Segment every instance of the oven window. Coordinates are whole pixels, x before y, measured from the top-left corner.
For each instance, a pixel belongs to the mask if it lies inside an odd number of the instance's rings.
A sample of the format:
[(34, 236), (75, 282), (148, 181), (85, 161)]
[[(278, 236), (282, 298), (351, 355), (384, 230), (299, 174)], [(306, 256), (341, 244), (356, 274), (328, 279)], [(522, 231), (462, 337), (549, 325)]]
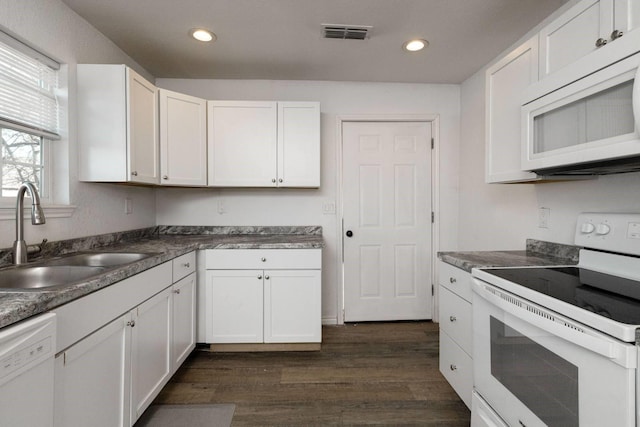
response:
[(491, 338), (491, 374), (495, 378), (545, 423), (549, 426), (574, 427), (579, 426), (578, 409), (578, 368), (574, 365), (495, 318), (490, 316)]

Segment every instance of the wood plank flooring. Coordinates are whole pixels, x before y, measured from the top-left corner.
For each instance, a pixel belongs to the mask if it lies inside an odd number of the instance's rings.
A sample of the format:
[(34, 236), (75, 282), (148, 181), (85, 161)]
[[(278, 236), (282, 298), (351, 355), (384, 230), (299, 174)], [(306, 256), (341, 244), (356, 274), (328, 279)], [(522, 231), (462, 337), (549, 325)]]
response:
[(394, 322), (390, 323), (366, 323), (323, 327), (322, 351), (316, 352), (231, 353), (214, 353), (196, 349), (156, 399), (155, 404), (222, 403), (236, 403), (236, 409), (232, 426), (346, 426), (369, 425), (402, 426), (469, 426), (470, 413), (438, 370), (438, 325), (431, 322)]

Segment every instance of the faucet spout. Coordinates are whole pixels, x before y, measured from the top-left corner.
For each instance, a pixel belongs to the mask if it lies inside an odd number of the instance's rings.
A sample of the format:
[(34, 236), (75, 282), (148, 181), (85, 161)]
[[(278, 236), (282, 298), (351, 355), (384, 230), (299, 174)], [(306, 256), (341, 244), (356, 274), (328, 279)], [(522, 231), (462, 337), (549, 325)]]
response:
[(16, 208), (16, 239), (13, 245), (13, 260), (14, 264), (22, 264), (27, 262), (27, 246), (24, 237), (23, 211), (24, 207), (24, 196), (27, 191), (32, 200), (31, 221), (32, 225), (40, 225), (45, 223), (46, 221), (40, 202), (39, 195), (35, 187), (32, 183), (26, 182), (20, 185), (17, 195)]

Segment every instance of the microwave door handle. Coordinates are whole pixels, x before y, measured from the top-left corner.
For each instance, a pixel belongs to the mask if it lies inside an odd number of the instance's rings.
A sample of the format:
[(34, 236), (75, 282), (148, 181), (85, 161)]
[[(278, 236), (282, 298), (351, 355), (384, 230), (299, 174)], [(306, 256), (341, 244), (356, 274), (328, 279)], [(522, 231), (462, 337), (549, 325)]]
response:
[(635, 120), (635, 126), (636, 134), (640, 135), (640, 65), (636, 71), (633, 87), (632, 98), (632, 107)]

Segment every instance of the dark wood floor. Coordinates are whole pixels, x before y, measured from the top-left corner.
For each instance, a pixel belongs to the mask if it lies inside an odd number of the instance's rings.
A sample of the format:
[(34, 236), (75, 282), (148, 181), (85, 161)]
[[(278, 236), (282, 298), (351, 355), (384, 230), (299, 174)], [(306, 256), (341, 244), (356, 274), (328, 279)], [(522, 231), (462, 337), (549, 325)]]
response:
[(438, 371), (438, 326), (430, 322), (401, 322), (397, 323), (367, 323), (324, 327), (322, 350), (318, 352), (248, 353), (213, 353), (196, 349), (153, 403), (160, 404), (212, 403), (236, 403), (233, 426), (331, 426), (360, 425), (469, 426), (470, 412)]

